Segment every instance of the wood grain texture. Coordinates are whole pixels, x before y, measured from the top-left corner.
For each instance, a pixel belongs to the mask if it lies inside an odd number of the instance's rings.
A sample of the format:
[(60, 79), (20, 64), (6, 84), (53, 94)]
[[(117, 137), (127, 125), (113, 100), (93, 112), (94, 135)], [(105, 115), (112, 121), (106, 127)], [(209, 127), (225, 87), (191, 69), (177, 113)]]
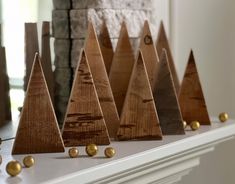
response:
[(107, 74), (104, 63), (97, 37), (93, 26), (91, 22), (89, 22), (88, 30), (88, 34), (86, 40), (85, 46), (85, 50), (90, 68), (93, 78), (98, 96), (104, 117), (108, 130), (109, 134), (111, 138), (115, 138), (116, 136), (119, 125), (119, 118), (114, 99)]
[(143, 59), (141, 53), (140, 53), (137, 61), (134, 66), (131, 78), (121, 116), (119, 131), (117, 136), (119, 140), (145, 140), (162, 139), (162, 135), (157, 114), (151, 89)]
[(99, 37), (99, 41), (101, 52), (103, 56), (104, 62), (106, 68), (107, 74), (109, 74), (110, 68), (111, 66), (114, 53), (110, 37), (107, 26), (105, 22), (103, 22), (103, 25), (102, 25)]
[(202, 89), (199, 76), (196, 65), (194, 57), (193, 51), (191, 51), (186, 69), (182, 83), (179, 95), (179, 101), (183, 118), (189, 125), (192, 121), (198, 121), (203, 125), (211, 125), (208, 113), (207, 108)]
[(87, 62), (86, 56), (83, 50), (80, 59), (80, 63), (77, 67), (74, 81), (69, 102), (66, 115), (65, 114), (65, 119), (63, 127), (63, 131), (62, 135), (64, 142), (65, 146), (80, 146), (89, 144), (93, 143), (99, 145), (106, 145), (110, 144), (110, 142), (104, 118), (96, 91), (94, 83), (89, 66)]
[(115, 101), (119, 115), (120, 115), (122, 110), (125, 98), (129, 83), (134, 63), (135, 63), (135, 58), (129, 39), (127, 28), (124, 22), (123, 23), (121, 29), (119, 38), (116, 49), (114, 55), (109, 75), (110, 84), (112, 89)]
[(64, 147), (63, 142), (57, 122), (53, 107), (43, 72), (40, 59), (36, 53), (32, 68), (32, 72), (30, 76), (29, 84), (28, 86), (24, 103), (19, 122), (19, 124), (15, 140), (12, 151), (12, 154), (24, 154), (43, 153), (64, 152)]
[(24, 81), (24, 89), (26, 92), (27, 88), (29, 79), (31, 72), (34, 59), (35, 53), (38, 53), (39, 51), (38, 36), (37, 27), (37, 23), (25, 23), (25, 63), (26, 71)]
[(41, 56), (42, 60), (41, 62), (46, 80), (47, 84), (50, 94), (53, 105), (54, 103), (54, 78), (52, 68), (51, 56), (50, 45), (50, 22), (43, 22), (42, 24), (42, 28), (41, 45)]
[(9, 80), (7, 73), (6, 59), (5, 48), (0, 46), (0, 125), (4, 124), (6, 122), (11, 120), (12, 119), (11, 112), (11, 105), (9, 91), (10, 91)]
[(164, 49), (161, 54), (159, 66), (159, 69), (156, 82), (155, 83), (153, 92), (155, 104), (156, 106), (159, 119), (163, 135), (172, 135), (185, 134), (183, 125), (183, 121), (179, 104), (175, 89), (174, 84), (170, 70), (167, 53), (165, 49)]
[(151, 89), (153, 89), (153, 86), (154, 82), (156, 79), (158, 69), (159, 61), (158, 55), (154, 44), (153, 41), (152, 36), (149, 25), (148, 21), (146, 20), (144, 24), (143, 31), (140, 42), (140, 49), (142, 52), (142, 53), (144, 60), (150, 83)]
[(165, 30), (163, 22), (161, 22), (159, 31), (156, 46), (158, 54), (162, 52), (163, 49), (166, 49), (168, 56), (169, 65), (171, 70), (172, 77), (173, 77), (174, 84), (176, 91), (177, 95), (178, 94), (180, 86), (179, 78), (178, 77), (175, 66), (174, 61), (170, 47), (169, 43)]

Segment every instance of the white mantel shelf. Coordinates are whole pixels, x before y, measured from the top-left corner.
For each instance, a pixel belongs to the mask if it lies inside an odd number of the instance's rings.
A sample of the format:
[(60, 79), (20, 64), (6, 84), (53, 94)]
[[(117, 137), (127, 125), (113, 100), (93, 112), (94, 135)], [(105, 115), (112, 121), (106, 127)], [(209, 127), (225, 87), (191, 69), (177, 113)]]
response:
[(217, 144), (221, 143), (235, 137), (235, 121), (231, 120), (223, 124), (213, 120), (212, 126), (202, 126), (199, 130), (194, 132), (189, 130), (186, 131), (186, 135), (182, 136), (164, 136), (163, 141), (112, 142), (111, 146), (116, 149), (117, 155), (111, 159), (107, 159), (103, 157), (103, 151), (105, 147), (101, 145), (99, 155), (93, 158), (88, 158), (84, 152), (84, 147), (78, 148), (81, 154), (80, 158), (70, 159), (67, 155), (67, 149), (65, 153), (47, 154), (39, 154), (33, 155), (36, 161), (35, 167), (27, 169), (23, 169), (22, 173), (18, 176), (13, 178), (8, 176), (5, 171), (5, 167), (8, 161), (15, 159), (21, 161), (25, 155), (10, 156), (13, 141), (5, 141), (1, 146), (0, 154), (3, 156), (3, 162), (0, 166), (0, 184), (36, 184), (40, 183), (49, 184), (80, 184), (84, 183), (97, 184), (103, 184), (110, 183), (115, 184), (119, 183), (132, 184), (143, 184), (147, 183), (166, 184), (172, 184), (181, 180), (182, 176), (187, 175), (192, 169), (200, 164), (200, 157), (204, 154), (211, 152)]

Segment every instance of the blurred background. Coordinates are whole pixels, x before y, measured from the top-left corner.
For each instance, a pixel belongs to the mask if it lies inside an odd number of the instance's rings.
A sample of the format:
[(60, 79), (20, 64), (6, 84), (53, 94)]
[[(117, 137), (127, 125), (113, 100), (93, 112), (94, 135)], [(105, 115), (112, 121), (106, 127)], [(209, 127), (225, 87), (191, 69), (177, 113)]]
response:
[[(223, 111), (227, 112), (231, 118), (235, 118), (235, 80), (235, 9), (235, 0), (196, 0), (154, 0), (155, 15), (157, 20), (163, 19), (165, 24), (173, 53), (179, 77), (182, 79), (186, 65), (187, 60), (191, 47), (194, 51), (197, 65), (209, 112), (211, 116), (216, 116)], [(3, 34), (2, 39), (2, 45), (6, 47), (7, 62), (11, 88), (10, 94), (11, 94), (13, 118), (18, 116), (17, 108), (22, 105), (24, 96), (23, 87), (24, 65), (24, 22), (39, 22), (39, 35), (41, 35), (40, 31), (41, 26), (40, 24), (42, 20), (51, 21), (51, 12), (53, 8), (52, 0), (0, 0), (0, 20), (3, 24), (2, 29)], [(183, 179), (180, 183), (185, 184), (234, 184), (235, 178), (234, 172), (235, 168), (235, 140), (225, 143), (217, 147), (215, 151), (203, 157), (200, 166)]]

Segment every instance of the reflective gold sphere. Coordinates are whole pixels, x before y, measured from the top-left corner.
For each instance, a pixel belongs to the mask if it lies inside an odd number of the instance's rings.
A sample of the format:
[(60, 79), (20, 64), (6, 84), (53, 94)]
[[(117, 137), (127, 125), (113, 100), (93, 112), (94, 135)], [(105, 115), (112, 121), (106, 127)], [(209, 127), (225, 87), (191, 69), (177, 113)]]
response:
[(9, 175), (13, 177), (14, 176), (16, 176), (21, 172), (22, 168), (21, 164), (17, 161), (10, 161), (6, 166), (6, 171)]
[(110, 147), (107, 147), (104, 152), (105, 156), (108, 158), (113, 158), (111, 157), (115, 156), (116, 152), (114, 148)]
[(73, 158), (77, 158), (79, 154), (79, 152), (77, 148), (70, 148), (68, 152), (70, 157)]
[(227, 121), (228, 119), (229, 118), (227, 113), (224, 112), (219, 114), (219, 119), (222, 123)]
[(86, 146), (86, 154), (87, 152), (88, 156), (92, 156), (91, 157), (96, 155), (98, 152), (98, 147), (94, 144), (90, 144)]
[(187, 126), (187, 122), (185, 121), (183, 121), (183, 126), (185, 130)]
[(23, 162), (24, 166), (28, 168), (32, 167), (35, 163), (35, 161), (33, 157), (31, 156), (26, 156), (25, 158), (24, 156)]
[(191, 129), (194, 131), (199, 129), (200, 127), (200, 123), (197, 121), (192, 121), (190, 125)]

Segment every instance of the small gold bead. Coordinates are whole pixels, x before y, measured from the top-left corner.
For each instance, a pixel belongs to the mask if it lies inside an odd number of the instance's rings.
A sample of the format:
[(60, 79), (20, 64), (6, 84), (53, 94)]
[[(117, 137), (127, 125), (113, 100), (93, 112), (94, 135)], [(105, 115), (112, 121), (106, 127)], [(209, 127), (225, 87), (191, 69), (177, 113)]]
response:
[(9, 175), (13, 177), (14, 176), (16, 176), (21, 172), (22, 168), (21, 164), (17, 161), (10, 161), (6, 166), (6, 171)]
[(197, 121), (192, 121), (190, 125), (191, 129), (194, 131), (199, 129), (200, 127), (200, 123)]
[(110, 147), (107, 147), (104, 152), (105, 156), (108, 158), (113, 158), (111, 157), (115, 156), (116, 152), (114, 148)]
[(185, 130), (187, 127), (187, 122), (185, 121), (183, 121), (183, 126)]
[(94, 144), (90, 144), (86, 146), (86, 154), (87, 152), (88, 156), (92, 156), (91, 157), (96, 155), (98, 152), (98, 147)]
[(79, 154), (79, 152), (77, 148), (70, 148), (68, 152), (70, 157), (73, 158), (77, 158)]
[(220, 113), (219, 116), (219, 120), (223, 123), (227, 121), (228, 119), (229, 118), (227, 113), (223, 112), (224, 113)]
[(26, 156), (25, 158), (24, 156), (23, 162), (24, 166), (28, 168), (32, 167), (35, 163), (35, 161), (33, 157), (31, 156)]

